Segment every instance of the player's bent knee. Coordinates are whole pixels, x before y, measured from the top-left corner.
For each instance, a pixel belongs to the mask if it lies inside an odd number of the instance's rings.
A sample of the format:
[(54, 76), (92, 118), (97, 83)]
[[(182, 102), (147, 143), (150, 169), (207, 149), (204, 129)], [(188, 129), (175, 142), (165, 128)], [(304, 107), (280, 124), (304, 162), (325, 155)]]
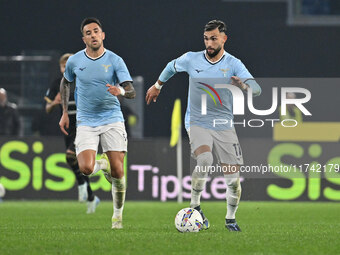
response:
[(122, 168), (123, 169), (115, 168), (111, 168), (111, 176), (114, 178), (120, 179), (121, 178), (124, 176), (124, 169)]
[(211, 148), (207, 145), (201, 145), (201, 146), (197, 148), (194, 152), (196, 156), (197, 156), (205, 152), (211, 152)]
[(80, 171), (85, 175), (91, 175), (93, 171), (93, 169), (86, 167), (82, 168), (80, 168)]
[(85, 165), (79, 164), (79, 170), (85, 175), (91, 175), (94, 169), (94, 165)]
[(197, 165), (200, 166), (211, 166), (213, 163), (213, 156), (211, 152), (206, 152), (199, 154), (197, 157)]

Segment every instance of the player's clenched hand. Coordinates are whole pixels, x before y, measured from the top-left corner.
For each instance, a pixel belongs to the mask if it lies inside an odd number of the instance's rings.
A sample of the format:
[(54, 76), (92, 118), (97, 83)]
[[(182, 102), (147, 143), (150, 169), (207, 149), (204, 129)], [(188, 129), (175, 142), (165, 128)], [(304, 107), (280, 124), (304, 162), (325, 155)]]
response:
[(63, 114), (59, 122), (59, 125), (62, 132), (66, 135), (68, 135), (68, 133), (65, 129), (65, 126), (67, 130), (69, 127), (69, 118), (67, 113), (63, 113)]
[(246, 90), (248, 88), (248, 84), (247, 86), (246, 84), (242, 82), (240, 78), (236, 76), (232, 76), (231, 79), (232, 84), (231, 82), (231, 84), (238, 87), (242, 90)]
[(117, 96), (121, 94), (121, 90), (116, 86), (110, 85), (111, 84), (106, 84), (106, 87), (108, 87), (107, 91), (109, 91), (112, 95)]
[(160, 93), (160, 89), (158, 89), (154, 86), (156, 85), (152, 85), (148, 90), (146, 94), (146, 98), (145, 99), (147, 103), (147, 105), (149, 105), (151, 101), (156, 102), (157, 98)]

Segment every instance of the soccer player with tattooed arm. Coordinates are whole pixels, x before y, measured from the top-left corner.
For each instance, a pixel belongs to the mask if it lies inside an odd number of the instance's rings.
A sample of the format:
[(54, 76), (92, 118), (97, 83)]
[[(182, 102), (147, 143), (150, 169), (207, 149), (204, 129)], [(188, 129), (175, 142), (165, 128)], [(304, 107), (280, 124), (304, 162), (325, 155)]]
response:
[[(68, 102), (70, 90), (70, 83), (76, 80), (75, 98), (77, 109), (76, 117), (77, 125), (75, 144), (77, 157), (80, 171), (87, 176), (92, 176), (100, 170), (102, 170), (106, 178), (112, 185), (113, 206), (112, 229), (119, 229), (123, 227), (122, 222), (126, 188), (123, 165), (125, 153), (127, 150), (127, 136), (124, 124), (124, 120), (117, 95), (121, 95), (127, 98), (131, 99), (135, 97), (135, 92), (129, 72), (122, 58), (111, 51), (104, 48), (103, 42), (105, 38), (101, 22), (95, 18), (85, 18), (81, 24), (81, 31), (83, 42), (87, 45), (85, 49), (78, 52), (69, 58), (66, 65), (65, 73), (60, 85), (60, 91), (63, 109), (63, 114), (60, 120), (59, 124), (62, 131), (66, 134), (65, 126), (67, 129), (69, 125), (68, 108)], [(100, 141), (104, 153), (102, 155), (100, 160), (96, 160), (97, 149)]]
[[(246, 94), (252, 91), (253, 96), (259, 96), (262, 90), (241, 61), (224, 50), (224, 45), (227, 41), (226, 26), (224, 22), (217, 20), (212, 20), (205, 25), (203, 36), (206, 50), (198, 52), (188, 52), (168, 63), (155, 84), (148, 89), (146, 96), (147, 103), (156, 102), (164, 83), (168, 81), (173, 75), (179, 72), (186, 72), (189, 76), (189, 90), (187, 108), (185, 118), (185, 127), (189, 137), (192, 156), (197, 162), (195, 169), (192, 173), (191, 186), (191, 200), (190, 207), (199, 211), (203, 219), (203, 229), (208, 229), (210, 225), (209, 221), (202, 211), (200, 204), (201, 193), (204, 190), (209, 167), (213, 165), (213, 153), (217, 159), (224, 175), (227, 187), (226, 193), (227, 209), (225, 220), (225, 227), (230, 231), (241, 231), (235, 217), (241, 195), (241, 188), (239, 175), (240, 167), (243, 163), (243, 155), (233, 123), (233, 95), (229, 89), (213, 87), (217, 84), (230, 84), (237, 87)], [(217, 105), (214, 98), (206, 97), (205, 114), (202, 113), (203, 103), (202, 94), (205, 93), (217, 96), (219, 100)], [(214, 119), (224, 119), (230, 125), (215, 125)]]

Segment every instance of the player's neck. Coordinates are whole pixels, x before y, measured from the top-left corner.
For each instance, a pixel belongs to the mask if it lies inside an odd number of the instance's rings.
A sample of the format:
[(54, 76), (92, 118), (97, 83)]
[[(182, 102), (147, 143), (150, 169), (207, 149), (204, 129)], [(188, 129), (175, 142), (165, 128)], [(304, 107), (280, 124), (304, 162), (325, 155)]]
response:
[(215, 56), (214, 57), (210, 57), (207, 53), (208, 52), (205, 52), (206, 58), (211, 62), (216, 62), (220, 60), (225, 53), (224, 49), (221, 49), (219, 53)]
[(98, 50), (94, 50), (88, 47), (86, 49), (86, 53), (89, 57), (93, 58), (97, 58), (101, 56), (101, 54), (102, 56), (105, 50), (104, 46), (101, 46)]

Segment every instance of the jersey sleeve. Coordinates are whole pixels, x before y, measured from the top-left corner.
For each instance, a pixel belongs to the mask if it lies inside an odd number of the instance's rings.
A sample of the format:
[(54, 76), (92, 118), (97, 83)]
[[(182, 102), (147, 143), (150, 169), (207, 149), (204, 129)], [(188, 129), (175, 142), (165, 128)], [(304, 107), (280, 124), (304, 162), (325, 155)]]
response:
[(243, 63), (239, 60), (237, 60), (235, 66), (234, 71), (234, 75), (238, 77), (250, 87), (252, 91), (253, 96), (257, 96), (261, 94), (261, 88), (257, 82), (255, 80)]
[(239, 60), (237, 60), (234, 67), (234, 75), (242, 79), (246, 79), (253, 78), (253, 77), (243, 63)]
[(122, 83), (126, 81), (132, 81), (132, 79), (129, 72), (127, 67), (125, 63), (122, 58), (119, 58), (116, 64), (115, 65), (115, 74), (117, 78), (119, 83)]
[(73, 56), (72, 56), (67, 60), (64, 74), (64, 78), (69, 82), (73, 82), (75, 78), (74, 67)]
[(169, 80), (172, 76), (178, 72), (183, 72), (187, 71), (188, 67), (188, 53), (186, 53), (184, 54), (178, 58), (173, 60), (167, 64), (167, 65), (163, 70), (160, 76), (159, 75), (159, 79), (161, 82), (165, 82)]
[(186, 72), (188, 68), (188, 53), (186, 53), (184, 54), (178, 58), (174, 60), (174, 67), (177, 73), (178, 72)]

